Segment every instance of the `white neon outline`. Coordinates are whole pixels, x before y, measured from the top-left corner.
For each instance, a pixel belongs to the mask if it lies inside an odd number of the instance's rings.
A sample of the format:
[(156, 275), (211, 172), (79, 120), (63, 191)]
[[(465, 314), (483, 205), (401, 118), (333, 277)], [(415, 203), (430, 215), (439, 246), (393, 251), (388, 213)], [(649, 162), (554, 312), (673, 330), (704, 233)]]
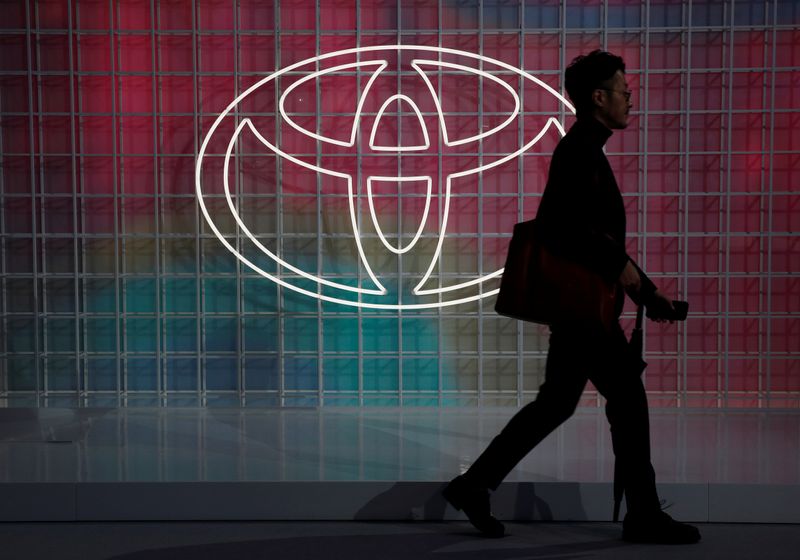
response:
[[(436, 294), (463, 288), (493, 278), (502, 274), (502, 268), (493, 273), (465, 282), (440, 288), (424, 290), (422, 286), (426, 283), (437, 263), (443, 243), (448, 222), (452, 180), (484, 171), (502, 164), (519, 155), (518, 153), (513, 153), (490, 163), (470, 170), (454, 173), (447, 176), (446, 183), (444, 209), (441, 227), (436, 249), (428, 269), (423, 277), (413, 290), (414, 295), (427, 295)], [(522, 152), (526, 151), (540, 140), (553, 124), (564, 136), (563, 126), (552, 116), (546, 123), (536, 137), (523, 147)]]
[[(428, 217), (432, 195), (432, 180), (430, 176), (405, 177), (393, 177), (371, 176), (367, 178), (367, 185), (368, 203), (373, 222), (380, 239), (387, 248), (392, 252), (399, 255), (408, 252), (417, 242), (421, 236), (423, 229)], [(396, 248), (391, 245), (385, 237), (379, 224), (374, 204), (372, 192), (372, 181), (385, 182), (417, 182), (426, 180), (427, 188), (425, 206), (422, 219), (418, 229), (412, 241), (405, 247), (400, 249), (400, 241), (398, 238), (398, 247)]]
[[(229, 209), (241, 230), (259, 249), (281, 265), (302, 276), (328, 286), (353, 292), (380, 295), (384, 295), (387, 291), (374, 274), (367, 264), (367, 271), (369, 276), (378, 287), (377, 289), (365, 289), (342, 284), (309, 274), (285, 261), (260, 243), (247, 227), (236, 210), (230, 191), (229, 182), (229, 163), (233, 148), (243, 128), (247, 126), (261, 142), (271, 146), (256, 129), (249, 118), (244, 118), (232, 136), (226, 151), (223, 169), (223, 180), (224, 190)], [(294, 162), (306, 167), (324, 174), (346, 179), (348, 183), (348, 189), (351, 190), (351, 176), (345, 174), (323, 169), (289, 157)], [(358, 247), (362, 260), (366, 261), (359, 241)], [(356, 224), (353, 223), (355, 237), (360, 240)]]
[[(511, 86), (499, 78), (485, 71), (457, 64), (430, 60), (415, 59), (410, 63), (426, 84), (433, 98), (438, 115), (445, 145), (451, 147), (473, 142), (494, 134), (506, 127), (518, 116), (521, 105), (519, 97)], [(442, 107), (433, 85), (419, 65), (437, 66), (462, 70), (472, 74), (477, 74), (498, 83), (509, 91), (514, 100), (515, 106), (513, 111), (509, 117), (499, 125), (489, 130), (467, 138), (455, 141), (449, 140)]]
[[(441, 47), (405, 45), (384, 45), (378, 46), (359, 47), (332, 52), (300, 61), (271, 74), (255, 83), (230, 102), (223, 112), (219, 114), (204, 137), (196, 160), (195, 171), (195, 189), (200, 210), (213, 233), (234, 257), (260, 275), (287, 289), (324, 301), (354, 307), (389, 310), (412, 309), (431, 309), (468, 303), (497, 294), (499, 289), (451, 300), (416, 304), (386, 304), (346, 300), (310, 291), (290, 283), (262, 269), (238, 252), (225, 238), (214, 223), (204, 202), (201, 177), (203, 159), (213, 134), (227, 115), (233, 110), (235, 106), (256, 89), (286, 73), (312, 62), (328, 59), (333, 57), (386, 50), (410, 50), (448, 54), (465, 57), (487, 62), (515, 73), (545, 89), (560, 101), (575, 115), (575, 108), (568, 100), (546, 83), (520, 69), (498, 60), (465, 51)], [(469, 285), (480, 284), (487, 279), (496, 277), (502, 274), (503, 268), (492, 273), (454, 287), (441, 288), (438, 294)], [(507, 160), (522, 153), (525, 149), (520, 149), (503, 159)], [(350, 197), (352, 200), (352, 181), (348, 185)], [(563, 127), (555, 120), (558, 129), (563, 132)], [(257, 134), (265, 144), (270, 145), (264, 138)], [(281, 155), (281, 151), (273, 147), (276, 154)], [(321, 283), (319, 277), (314, 277), (316, 282)], [(437, 251), (437, 259), (441, 243), (441, 239)], [(351, 202), (351, 217), (354, 212)]]
[[(283, 152), (264, 138), (251, 122), (249, 118), (245, 118), (239, 126), (237, 132), (246, 124), (254, 134), (266, 147), (292, 162), (308, 169), (324, 174), (344, 179), (347, 181), (351, 218), (351, 223), (356, 241), (359, 255), (371, 280), (379, 287), (373, 290), (354, 287), (335, 283), (301, 271), (290, 265), (264, 248), (250, 232), (247, 228), (243, 226), (245, 234), (260, 248), (276, 261), (290, 269), (314, 281), (342, 289), (359, 293), (382, 295), (386, 294), (387, 290), (378, 279), (369, 265), (361, 243), (361, 239), (357, 223), (354, 204), (355, 196), (352, 186), (352, 177), (344, 173), (332, 171), (310, 164)], [(231, 142), (226, 153), (226, 165), (232, 149), (233, 143)], [(229, 192), (226, 174), (224, 181), (227, 197)], [(237, 223), (242, 223), (237, 214), (233, 210)], [(231, 203), (229, 199), (229, 208)]]
[[(292, 127), (301, 133), (320, 141), (326, 142), (344, 147), (352, 147), (355, 143), (361, 113), (368, 93), (377, 77), (389, 64), (385, 61), (365, 61), (336, 66), (313, 73), (300, 79), (289, 86), (279, 98), (279, 111), (283, 119)], [(352, 68), (358, 68), (362, 66), (374, 66), (378, 67), (367, 82), (357, 105), (349, 140), (347, 142), (320, 135), (301, 127), (289, 116), (284, 107), (286, 97), (298, 86), (319, 76)], [(320, 60), (317, 58), (308, 60)]]
[[(386, 100), (379, 110), (373, 124), (368, 146), (374, 151), (381, 151), (404, 152), (427, 150), (430, 146), (430, 142), (428, 132), (420, 110), (416, 103), (412, 99), (405, 95), (401, 94), (395, 94)], [(374, 144), (375, 136), (380, 122), (386, 109), (391, 102), (399, 99), (405, 101), (410, 104), (418, 119), (424, 136), (424, 144), (413, 146), (386, 146)]]

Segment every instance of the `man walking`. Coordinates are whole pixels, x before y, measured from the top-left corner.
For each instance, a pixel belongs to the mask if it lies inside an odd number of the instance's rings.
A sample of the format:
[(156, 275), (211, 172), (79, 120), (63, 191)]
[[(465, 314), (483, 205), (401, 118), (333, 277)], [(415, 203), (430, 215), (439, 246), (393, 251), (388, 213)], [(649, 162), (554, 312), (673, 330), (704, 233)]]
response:
[(544, 235), (544, 243), (551, 251), (598, 273), (610, 285), (616, 284), (618, 290), (616, 318), (610, 332), (591, 325), (566, 322), (552, 325), (544, 382), (535, 401), (522, 408), (467, 471), (450, 482), (442, 494), (456, 508), (464, 511), (474, 526), (487, 536), (504, 536), (504, 527), (490, 512), (489, 490), (495, 490), (516, 464), (544, 438), (573, 414), (588, 379), (606, 399), (606, 414), (611, 427), (613, 448), (625, 493), (627, 512), (623, 522), (623, 539), (634, 542), (671, 543), (695, 543), (701, 538), (696, 527), (675, 521), (660, 508), (650, 456), (648, 406), (645, 391), (639, 372), (629, 366), (630, 347), (618, 320), (626, 292), (635, 302), (645, 304), (648, 317), (661, 322), (674, 316), (673, 306), (625, 252), (626, 219), (623, 199), (602, 148), (614, 130), (626, 129), (632, 103), (622, 58), (599, 50), (573, 60), (565, 72), (565, 89), (576, 107), (577, 121), (559, 143), (552, 157), (547, 184), (535, 219)]

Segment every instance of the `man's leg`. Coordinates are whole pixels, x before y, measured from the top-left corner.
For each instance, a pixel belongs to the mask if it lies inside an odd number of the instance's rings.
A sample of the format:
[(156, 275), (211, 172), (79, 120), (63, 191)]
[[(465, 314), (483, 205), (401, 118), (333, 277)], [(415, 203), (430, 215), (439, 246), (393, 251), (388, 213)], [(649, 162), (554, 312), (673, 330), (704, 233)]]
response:
[(589, 376), (596, 388), (606, 399), (606, 414), (611, 428), (612, 446), (618, 466), (622, 471), (626, 501), (628, 512), (650, 512), (660, 509), (655, 483), (655, 473), (651, 463), (648, 404), (645, 390), (640, 374), (627, 365), (629, 344), (622, 330), (617, 324), (605, 343), (598, 350), (598, 366)]
[(589, 377), (606, 400), (606, 414), (611, 427), (613, 449), (623, 480), (626, 503), (628, 509), (623, 525), (623, 539), (638, 542), (665, 543), (695, 543), (701, 538), (698, 530), (693, 526), (678, 522), (665, 513), (661, 511), (655, 484), (655, 473), (651, 462), (648, 407), (645, 389), (640, 374), (630, 365), (628, 352), (629, 344), (618, 324), (607, 340), (604, 348), (598, 351), (598, 367)]
[(556, 329), (551, 336), (544, 381), (536, 400), (522, 408), (490, 444), (464, 475), (457, 477), (443, 491), (444, 496), (456, 509), (463, 509), (474, 526), (487, 536), (499, 537), (504, 535), (504, 526), (491, 515), (488, 489), (494, 490), (521, 459), (546, 436), (573, 414), (586, 382), (585, 365), (580, 357), (586, 355), (581, 337), (569, 332)]
[(586, 354), (586, 344), (579, 333), (556, 329), (551, 335), (545, 373), (545, 382), (541, 385), (537, 398), (517, 412), (463, 476), (471, 483), (484, 488), (495, 490), (512, 469), (542, 440), (573, 414), (587, 381), (587, 366), (583, 358)]

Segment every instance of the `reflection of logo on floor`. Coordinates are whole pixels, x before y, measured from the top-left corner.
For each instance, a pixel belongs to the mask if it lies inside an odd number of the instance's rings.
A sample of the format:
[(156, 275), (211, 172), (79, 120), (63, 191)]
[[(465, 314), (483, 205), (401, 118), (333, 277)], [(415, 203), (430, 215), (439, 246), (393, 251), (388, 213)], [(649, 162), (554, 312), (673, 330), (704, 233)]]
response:
[[(469, 302), (498, 293), (482, 284), (503, 274), (501, 269), (445, 285), (447, 274), (433, 275), (441, 259), (457, 183), (462, 180), (478, 183), (480, 174), (512, 161), (531, 148), (549, 132), (565, 133), (554, 113), (575, 110), (565, 98), (540, 79), (501, 61), (459, 50), (425, 46), (393, 45), (350, 49), (328, 53), (293, 64), (262, 79), (238, 96), (215, 120), (203, 141), (195, 167), (196, 194), (203, 214), (212, 232), (231, 253), (260, 275), (294, 291), (329, 302), (374, 309), (426, 309)], [(241, 217), (241, 201), (228, 182), (238, 143), (246, 134), (259, 142), (266, 154), (276, 154), (285, 173), (288, 168), (315, 174), (317, 184), (324, 179), (346, 183), (349, 223), (360, 264), (371, 286), (357, 285), (300, 269), (263, 243), (263, 232), (252, 232)], [(349, 91), (327, 91), (320, 81), (338, 76), (352, 81), (354, 111), (342, 110), (337, 102), (323, 108), (326, 94), (349, 98)], [(375, 254), (402, 259), (404, 255), (414, 255), (421, 268), (416, 273), (402, 270), (375, 271)], [(222, 195), (241, 235), (238, 242), (219, 229), (226, 216), (211, 215), (209, 201)], [(266, 105), (273, 120), (271, 128), (258, 126), (264, 111), (245, 111), (263, 91), (274, 97)], [(245, 238), (277, 265), (278, 274), (259, 265), (242, 247)], [(221, 186), (217, 175), (206, 169), (212, 154), (224, 156)], [(302, 111), (303, 92), (309, 89), (314, 103), (312, 113)], [(527, 110), (518, 92), (537, 92)], [(331, 169), (330, 162), (353, 162), (353, 170)], [(316, 153), (287, 153), (304, 144)], [(385, 287), (389, 277), (399, 282), (393, 291)], [(229, 138), (220, 139), (221, 130), (233, 130)], [(379, 209), (385, 204), (397, 206), (386, 213)], [(220, 127), (226, 119), (232, 119), (235, 126)], [(432, 241), (422, 250), (419, 241), (426, 238)], [(401, 224), (412, 217), (408, 233)], [(465, 102), (479, 105), (465, 111)], [(325, 125), (326, 115), (331, 115), (332, 125)], [(397, 220), (394, 229), (383, 222)], [(381, 243), (366, 248), (372, 239)]]

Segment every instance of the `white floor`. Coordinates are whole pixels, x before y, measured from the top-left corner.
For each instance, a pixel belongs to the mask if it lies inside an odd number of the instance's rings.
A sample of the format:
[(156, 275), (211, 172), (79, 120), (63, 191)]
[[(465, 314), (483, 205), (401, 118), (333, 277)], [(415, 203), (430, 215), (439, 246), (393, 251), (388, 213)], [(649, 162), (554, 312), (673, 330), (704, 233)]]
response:
[[(56, 409), (0, 409), (0, 520), (293, 519), (459, 519), (437, 496), (442, 484), (466, 468), (514, 413), (514, 409), (228, 409), (198, 408)], [(674, 516), (697, 521), (800, 522), (800, 411), (766, 411), (670, 409), (651, 411), (652, 448), (660, 495), (672, 505)], [(497, 513), (507, 519), (610, 520), (613, 459), (608, 428), (602, 409), (581, 409), (542, 443), (519, 465), (492, 499)]]

